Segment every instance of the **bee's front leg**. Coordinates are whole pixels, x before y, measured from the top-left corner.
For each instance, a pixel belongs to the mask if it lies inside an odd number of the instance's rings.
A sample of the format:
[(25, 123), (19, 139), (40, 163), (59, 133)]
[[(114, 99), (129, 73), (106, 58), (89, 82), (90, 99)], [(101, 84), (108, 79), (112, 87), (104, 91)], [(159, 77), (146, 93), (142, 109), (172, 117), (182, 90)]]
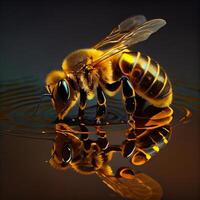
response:
[(98, 85), (97, 90), (97, 106), (96, 119), (96, 123), (98, 124), (100, 123), (102, 118), (106, 111), (106, 100), (105, 95), (100, 85)]
[(78, 119), (81, 123), (83, 121), (84, 111), (86, 107), (87, 94), (86, 93), (83, 89), (80, 89), (80, 101), (78, 115)]

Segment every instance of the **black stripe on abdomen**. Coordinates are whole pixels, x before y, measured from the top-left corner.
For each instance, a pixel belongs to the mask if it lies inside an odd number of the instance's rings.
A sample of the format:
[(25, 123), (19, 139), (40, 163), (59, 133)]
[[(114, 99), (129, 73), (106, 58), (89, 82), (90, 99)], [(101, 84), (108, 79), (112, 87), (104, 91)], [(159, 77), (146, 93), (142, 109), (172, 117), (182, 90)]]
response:
[(151, 87), (146, 94), (148, 97), (156, 99), (161, 99), (165, 97), (169, 94), (171, 87), (170, 83), (168, 79), (167, 75), (162, 68), (160, 68), (160, 72), (157, 79), (153, 85)]
[(149, 133), (138, 139), (137, 143), (137, 147), (138, 147), (144, 151), (146, 153), (152, 156), (154, 155), (161, 149), (167, 145), (170, 139), (171, 135), (172, 134), (170, 125), (165, 125), (167, 126), (160, 127), (154, 130), (149, 131)]
[(162, 99), (169, 95), (171, 91), (171, 84), (168, 78), (167, 79), (165, 86), (164, 85), (163, 89), (161, 89), (160, 93), (155, 97), (158, 99)]
[(158, 64), (154, 61), (151, 59), (148, 67), (148, 70), (143, 78), (140, 82), (139, 86), (141, 90), (144, 94), (148, 94), (148, 93), (154, 84), (156, 84), (157, 79), (159, 75), (160, 68), (159, 64)]
[[(156, 62), (149, 57), (144, 55), (141, 55), (140, 52), (129, 54), (130, 58), (128, 60), (128, 57), (124, 57), (121, 62), (121, 67), (123, 70), (124, 74), (128, 74), (128, 75), (132, 81), (134, 88), (142, 93), (148, 97), (152, 99), (162, 99), (169, 95), (171, 91), (171, 85), (166, 73), (164, 71), (157, 62)], [(131, 68), (132, 66), (132, 70), (131, 72)]]

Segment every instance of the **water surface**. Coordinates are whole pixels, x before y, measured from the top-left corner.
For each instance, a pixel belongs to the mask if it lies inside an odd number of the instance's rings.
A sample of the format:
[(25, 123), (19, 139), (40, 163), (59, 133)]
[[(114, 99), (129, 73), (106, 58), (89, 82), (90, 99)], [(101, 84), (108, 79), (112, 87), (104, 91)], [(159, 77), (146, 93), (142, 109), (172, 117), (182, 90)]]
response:
[[(14, 199), (18, 198), (25, 199), (91, 199), (95, 198), (104, 199), (122, 199), (122, 197), (108, 188), (95, 173), (86, 176), (76, 172), (70, 168), (66, 171), (61, 171), (53, 169), (47, 162), (51, 156), (50, 152), (55, 141), (56, 132), (55, 128), (56, 120), (56, 115), (47, 97), (41, 100), (41, 96), (44, 92), (42, 84), (40, 80), (36, 80), (28, 77), (18, 79), (1, 82), (0, 97), (0, 116), (1, 128), (0, 133), (1, 179), (0, 185), (2, 199)], [(175, 189), (178, 197), (185, 197), (186, 194), (183, 189), (191, 191), (194, 199), (199, 195), (198, 188), (199, 180), (198, 165), (193, 164), (198, 162), (198, 139), (199, 123), (198, 125), (199, 114), (197, 111), (199, 108), (199, 94), (197, 89), (184, 87), (178, 83), (175, 88), (176, 94), (174, 103), (172, 106), (173, 114), (173, 118), (163, 124), (169, 123), (172, 128), (172, 134), (170, 142), (154, 156), (144, 165), (135, 167), (125, 158), (119, 152), (112, 158), (112, 166), (116, 169), (125, 166), (145, 174), (155, 180), (163, 191), (164, 195), (163, 199), (173, 199), (173, 193)], [(125, 134), (127, 130), (126, 119), (126, 115), (124, 111), (119, 98), (108, 99), (108, 113), (104, 121), (102, 126), (108, 136), (110, 144), (119, 145), (126, 139)], [(86, 122), (90, 130), (94, 131), (95, 106), (94, 101), (89, 104), (89, 107), (86, 112)], [(65, 121), (72, 128), (78, 130), (77, 124), (74, 120), (78, 109), (74, 109)], [(140, 128), (145, 129), (143, 121), (149, 120), (137, 118), (136, 122), (140, 121)], [(136, 190), (134, 183), (130, 190)], [(154, 130), (155, 126), (150, 128)], [(36, 107), (40, 104), (39, 108)]]

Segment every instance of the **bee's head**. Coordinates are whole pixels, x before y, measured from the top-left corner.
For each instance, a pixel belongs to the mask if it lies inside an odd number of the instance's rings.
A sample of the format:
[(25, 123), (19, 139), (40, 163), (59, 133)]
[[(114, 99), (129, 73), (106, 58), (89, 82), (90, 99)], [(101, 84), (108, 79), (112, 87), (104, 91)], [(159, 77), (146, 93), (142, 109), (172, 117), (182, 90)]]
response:
[(72, 130), (68, 125), (60, 123), (56, 124), (56, 136), (55, 141), (51, 150), (51, 157), (49, 161), (49, 164), (53, 167), (60, 170), (65, 170), (67, 169), (76, 162), (79, 158), (79, 156), (82, 151), (83, 146), (82, 142), (78, 137), (71, 133), (70, 133)]
[(62, 144), (62, 146), (60, 146), (56, 144), (54, 144), (52, 149), (51, 152), (51, 157), (49, 161), (49, 164), (56, 169), (63, 170), (69, 169), (68, 168), (71, 161), (72, 163), (73, 154), (73, 150), (71, 145), (69, 144), (71, 143), (64, 143), (66, 144)]
[(52, 99), (52, 103), (58, 115), (59, 120), (60, 119), (63, 119), (65, 116), (73, 106), (74, 106), (78, 99), (79, 95), (79, 91), (77, 83), (74, 76), (71, 74), (67, 75), (62, 71), (52, 71), (47, 75), (46, 82), (46, 87), (47, 91), (51, 94)]

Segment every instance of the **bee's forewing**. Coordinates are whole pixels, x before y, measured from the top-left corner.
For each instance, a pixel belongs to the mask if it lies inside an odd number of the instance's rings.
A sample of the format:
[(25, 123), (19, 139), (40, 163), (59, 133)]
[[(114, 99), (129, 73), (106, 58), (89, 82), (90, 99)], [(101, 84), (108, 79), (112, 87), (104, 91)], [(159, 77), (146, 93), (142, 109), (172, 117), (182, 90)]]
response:
[(120, 23), (118, 27), (118, 29), (122, 34), (122, 32), (126, 32), (132, 30), (138, 26), (146, 22), (146, 20), (145, 16), (141, 15), (138, 15), (128, 18)]
[(92, 47), (96, 49), (97, 49), (105, 47), (108, 45), (112, 44), (112, 46), (106, 49), (104, 53), (96, 60), (95, 59), (92, 65), (94, 66), (100, 62), (118, 53), (135, 44), (143, 41), (148, 39), (149, 38), (151, 34), (155, 33), (157, 31), (166, 24), (166, 21), (162, 19), (155, 19), (148, 21), (147, 22), (144, 16), (134, 16), (136, 17), (129, 18), (126, 20), (120, 23), (117, 28), (113, 29), (113, 31), (106, 37), (94, 46)]
[(146, 22), (141, 26), (140, 26), (132, 31), (129, 36), (122, 41), (123, 44), (127, 46), (131, 46), (135, 44), (143, 41), (148, 39), (150, 35), (156, 32), (166, 24), (166, 21), (162, 19), (155, 19)]

